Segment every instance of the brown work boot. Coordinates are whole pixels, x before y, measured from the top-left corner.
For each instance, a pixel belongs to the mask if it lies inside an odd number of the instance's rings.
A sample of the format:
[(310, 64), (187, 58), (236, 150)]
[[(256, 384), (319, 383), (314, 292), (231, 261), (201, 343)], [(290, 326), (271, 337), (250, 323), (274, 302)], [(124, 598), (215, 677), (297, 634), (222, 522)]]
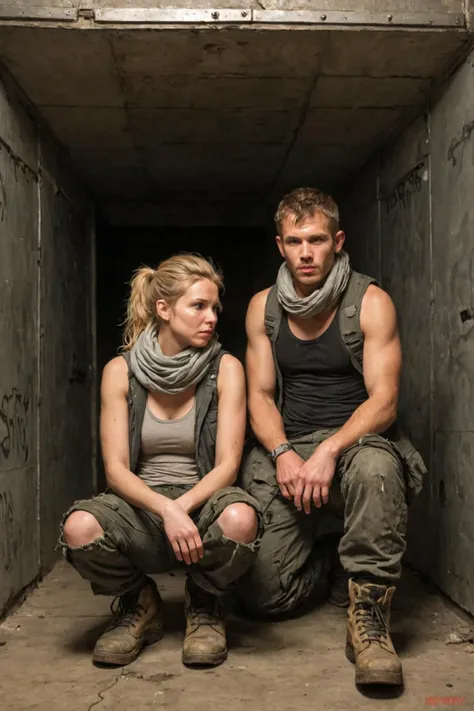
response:
[(356, 684), (378, 684), (399, 685), (403, 684), (402, 666), (393, 646), (389, 633), (390, 607), (395, 588), (364, 582), (358, 583), (351, 579), (349, 583), (350, 606), (348, 612), (346, 655), (351, 662), (355, 663), (356, 669), (355, 678)]
[(106, 664), (125, 665), (136, 659), (143, 647), (147, 644), (152, 644), (163, 637), (162, 601), (154, 582), (148, 579), (146, 584), (138, 591), (133, 591), (115, 599), (112, 604), (113, 618), (103, 634), (96, 643), (93, 654), (93, 661)]
[(186, 625), (185, 638), (183, 643), (182, 662), (187, 665), (220, 665), (227, 657), (227, 648), (224, 613), (222, 603), (217, 597), (201, 589), (188, 579), (185, 592), (185, 603)]

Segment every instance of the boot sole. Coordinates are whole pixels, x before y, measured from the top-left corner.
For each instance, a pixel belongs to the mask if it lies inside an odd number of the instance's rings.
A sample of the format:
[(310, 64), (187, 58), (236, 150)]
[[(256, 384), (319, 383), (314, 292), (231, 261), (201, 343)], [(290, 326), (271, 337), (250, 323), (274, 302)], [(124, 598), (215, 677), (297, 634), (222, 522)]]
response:
[[(390, 685), (399, 686), (403, 684), (403, 677), (402, 672), (394, 672), (371, 670), (364, 671), (356, 670), (355, 675), (355, 683), (359, 685), (368, 685), (372, 684), (383, 685)], [(346, 657), (351, 663), (355, 664), (355, 656), (354, 651), (350, 644), (346, 642), (345, 654), (346, 652)]]
[(108, 664), (120, 666), (124, 666), (129, 664), (137, 658), (145, 646), (151, 645), (161, 640), (164, 635), (164, 629), (159, 630), (159, 631), (144, 637), (141, 641), (131, 652), (120, 654), (96, 652), (94, 651), (92, 658), (93, 662), (104, 664)]
[(183, 650), (182, 657), (182, 661), (184, 665), (195, 666), (218, 666), (226, 660), (228, 655), (227, 650), (226, 651), (213, 654), (201, 654), (185, 653)]

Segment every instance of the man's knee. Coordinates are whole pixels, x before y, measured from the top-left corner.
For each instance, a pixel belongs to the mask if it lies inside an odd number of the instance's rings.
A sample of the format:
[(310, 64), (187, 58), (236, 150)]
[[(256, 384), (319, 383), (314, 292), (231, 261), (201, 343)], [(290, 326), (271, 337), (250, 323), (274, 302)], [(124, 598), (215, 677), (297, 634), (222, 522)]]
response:
[(346, 485), (350, 486), (354, 485), (365, 489), (382, 488), (386, 486), (400, 488), (404, 487), (401, 461), (397, 459), (396, 455), (387, 450), (379, 448), (367, 446), (362, 448), (354, 457), (345, 477), (346, 481)]
[(237, 592), (237, 596), (244, 610), (251, 616), (271, 617), (290, 612), (298, 606), (301, 601), (297, 581), (286, 590), (282, 585), (279, 567), (266, 565), (261, 568), (258, 563), (240, 580)]
[(97, 520), (91, 513), (81, 510), (76, 510), (69, 515), (64, 524), (63, 533), (64, 542), (71, 548), (78, 548), (92, 543), (103, 535), (104, 532)]
[(325, 566), (319, 563), (319, 554), (313, 558), (311, 554), (305, 555), (291, 546), (286, 547), (286, 540), (282, 546), (278, 536), (269, 536), (265, 532), (255, 563), (240, 581), (238, 589), (238, 596), (244, 608), (252, 615), (272, 616), (289, 613), (305, 602), (312, 593), (315, 588), (325, 578)]
[(258, 520), (256, 512), (250, 505), (243, 503), (235, 503), (227, 506), (218, 519), (218, 523), (225, 536), (235, 541), (249, 544), (256, 540), (258, 529)]

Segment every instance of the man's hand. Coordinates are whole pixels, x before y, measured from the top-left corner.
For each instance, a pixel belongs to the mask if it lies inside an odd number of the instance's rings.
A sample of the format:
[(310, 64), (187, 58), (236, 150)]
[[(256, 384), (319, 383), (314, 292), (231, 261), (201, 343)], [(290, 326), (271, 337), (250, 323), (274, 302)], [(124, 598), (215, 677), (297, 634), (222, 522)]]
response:
[(298, 479), (295, 487), (294, 500), (296, 507), (300, 512), (303, 508), (306, 514), (309, 514), (311, 510), (311, 500), (312, 498), (316, 507), (320, 508), (323, 503), (328, 503), (329, 490), (335, 473), (337, 457), (330, 446), (323, 442), (317, 448), (312, 456), (304, 463), (299, 472)]
[(293, 499), (295, 492), (296, 484), (299, 478), (300, 471), (304, 464), (304, 460), (300, 458), (294, 450), (290, 450), (278, 456), (276, 460), (276, 473), (277, 481), (283, 496), (288, 499)]
[(176, 501), (169, 500), (166, 505), (162, 515), (166, 534), (172, 546), (177, 559), (185, 562), (188, 566), (192, 563), (197, 563), (203, 556), (203, 546), (201, 538), (197, 528), (192, 520)]

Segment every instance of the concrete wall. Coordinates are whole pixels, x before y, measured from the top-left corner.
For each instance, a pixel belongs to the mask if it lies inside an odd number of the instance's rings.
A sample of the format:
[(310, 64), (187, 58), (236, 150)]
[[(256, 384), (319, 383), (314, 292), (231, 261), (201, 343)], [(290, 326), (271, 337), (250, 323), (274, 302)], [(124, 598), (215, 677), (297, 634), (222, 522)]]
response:
[(58, 148), (39, 127), (27, 104), (3, 71), (0, 75), (0, 613), (19, 592), (52, 564), (60, 517), (65, 507), (77, 496), (90, 494), (92, 487), (91, 454), (91, 390), (93, 386), (91, 308), (92, 207), (78, 188)]
[(474, 56), (471, 56), (422, 116), (406, 131), (397, 144), (386, 148), (357, 180), (356, 186), (343, 201), (343, 222), (348, 235), (348, 247), (354, 266), (379, 278), (397, 305), (404, 355), (404, 374), (401, 393), (401, 420), (429, 465), (429, 474), (423, 493), (412, 509), (408, 558), (459, 604), (474, 613), (474, 407)]

